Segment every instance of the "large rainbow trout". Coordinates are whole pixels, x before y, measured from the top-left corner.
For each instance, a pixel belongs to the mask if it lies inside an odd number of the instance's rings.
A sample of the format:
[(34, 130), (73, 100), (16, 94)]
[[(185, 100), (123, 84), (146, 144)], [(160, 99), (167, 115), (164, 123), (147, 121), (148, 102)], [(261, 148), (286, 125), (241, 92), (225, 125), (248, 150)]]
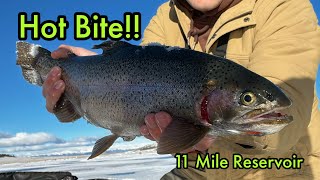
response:
[(102, 138), (97, 141), (89, 158), (94, 158), (108, 149), (119, 136), (128, 141), (140, 135), (139, 129), (144, 123), (144, 117), (150, 112), (167, 111), (173, 118), (171, 123), (162, 134), (159, 141), (157, 150), (159, 154), (179, 152), (196, 144), (206, 135), (220, 136), (237, 135), (261, 136), (278, 132), (292, 121), (292, 117), (277, 111), (287, 108), (291, 105), (291, 101), (276, 85), (264, 78), (229, 60), (199, 52), (181, 48), (154, 45), (144, 46), (138, 46), (123, 42), (107, 41), (93, 48), (103, 48), (103, 54), (92, 56), (81, 56), (70, 55), (68, 59), (52, 60), (49, 51), (39, 46), (23, 42), (17, 42), (17, 64), (21, 66), (24, 78), (30, 83), (41, 86), (51, 68), (58, 65), (62, 70), (62, 78), (66, 85), (65, 91), (54, 109), (54, 113), (61, 122), (72, 122), (82, 117), (94, 125), (110, 130), (114, 134)]

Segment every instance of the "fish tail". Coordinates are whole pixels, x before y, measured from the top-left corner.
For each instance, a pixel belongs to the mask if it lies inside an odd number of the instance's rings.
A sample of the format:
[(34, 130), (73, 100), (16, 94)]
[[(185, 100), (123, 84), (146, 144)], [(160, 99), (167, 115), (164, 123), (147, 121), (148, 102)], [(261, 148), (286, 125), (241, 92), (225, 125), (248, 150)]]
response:
[(51, 58), (51, 52), (41, 47), (40, 45), (30, 44), (26, 42), (19, 41), (16, 43), (17, 55), (17, 60), (16, 64), (21, 66), (23, 75), (26, 80), (30, 83), (32, 84), (41, 86), (43, 82), (43, 80), (39, 72), (36, 68), (37, 64), (38, 61), (40, 57), (46, 57)]

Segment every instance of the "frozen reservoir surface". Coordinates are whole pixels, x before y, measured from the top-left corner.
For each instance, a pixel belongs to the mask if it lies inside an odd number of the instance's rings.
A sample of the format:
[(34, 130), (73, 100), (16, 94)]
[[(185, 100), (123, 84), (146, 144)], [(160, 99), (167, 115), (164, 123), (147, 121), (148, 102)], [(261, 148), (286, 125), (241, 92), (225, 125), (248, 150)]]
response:
[(43, 172), (48, 171), (52, 172), (57, 171), (68, 171), (80, 179), (135, 179), (148, 180), (159, 179), (167, 172), (168, 172), (176, 166), (175, 159), (170, 155), (158, 155), (155, 148), (144, 150), (134, 150), (125, 152), (108, 154), (108, 153), (101, 155), (91, 160), (87, 160), (88, 155), (70, 156), (46, 157), (10, 157), (0, 158), (0, 172), (22, 171), (27, 172)]

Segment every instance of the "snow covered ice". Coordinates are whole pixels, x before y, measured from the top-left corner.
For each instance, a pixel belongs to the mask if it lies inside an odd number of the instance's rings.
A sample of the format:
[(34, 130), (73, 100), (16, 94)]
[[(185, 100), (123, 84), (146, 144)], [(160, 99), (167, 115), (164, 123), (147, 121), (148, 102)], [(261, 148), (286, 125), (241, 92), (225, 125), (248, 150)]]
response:
[(27, 172), (39, 172), (68, 171), (72, 173), (72, 175), (76, 176), (80, 179), (138, 179), (144, 180), (160, 179), (164, 174), (168, 172), (176, 166), (174, 157), (171, 155), (158, 155), (155, 148), (152, 149), (144, 150), (135, 150), (122, 153), (114, 153), (110, 154), (106, 153), (92, 160), (87, 160), (88, 156), (87, 155), (73, 156), (43, 157), (20, 157), (12, 158), (10, 157), (0, 158), (0, 172), (22, 171)]

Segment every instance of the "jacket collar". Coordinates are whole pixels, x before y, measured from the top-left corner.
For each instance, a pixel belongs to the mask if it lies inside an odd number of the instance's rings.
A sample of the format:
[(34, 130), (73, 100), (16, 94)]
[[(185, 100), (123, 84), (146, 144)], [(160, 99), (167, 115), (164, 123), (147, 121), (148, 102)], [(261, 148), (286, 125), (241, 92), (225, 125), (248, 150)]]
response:
[[(252, 13), (256, 0), (243, 0), (237, 4), (226, 11), (221, 15), (213, 27), (209, 35), (206, 46), (206, 52), (209, 52), (210, 48), (218, 38), (225, 34), (237, 29), (244, 27), (251, 26), (256, 24), (255, 20), (252, 16)], [(177, 7), (175, 4), (175, 0), (169, 0), (173, 3), (177, 16), (177, 17), (186, 38), (189, 30), (190, 29), (191, 15), (188, 10), (182, 7)], [(188, 41), (191, 48), (194, 49), (195, 45), (193, 37), (191, 37)]]

